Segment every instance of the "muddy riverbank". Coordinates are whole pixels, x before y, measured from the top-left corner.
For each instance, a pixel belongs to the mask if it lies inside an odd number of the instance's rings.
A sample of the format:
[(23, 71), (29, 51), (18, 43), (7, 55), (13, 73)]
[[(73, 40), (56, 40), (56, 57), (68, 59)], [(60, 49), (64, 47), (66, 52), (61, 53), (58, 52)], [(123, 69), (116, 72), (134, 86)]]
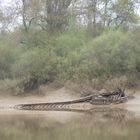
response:
[[(43, 96), (35, 95), (34, 96), (30, 94), (20, 97), (22, 96), (0, 96), (0, 114), (7, 113), (9, 113), (9, 109), (10, 111), (10, 113), (27, 112), (30, 113), (28, 112), (32, 113), (34, 111), (24, 111), (14, 110), (8, 107), (12, 107), (18, 104), (35, 103), (41, 103), (52, 102), (67, 101), (77, 99), (80, 97), (80, 94), (75, 93), (63, 87), (64, 88), (44, 90), (44, 94), (45, 93)], [(133, 94), (135, 98), (134, 99), (122, 104), (114, 105), (104, 106), (100, 106), (100, 108), (118, 108), (133, 112), (135, 114), (139, 116), (140, 114), (140, 92), (139, 90), (135, 90), (135, 92), (132, 90), (128, 90), (127, 89), (126, 94)], [(72, 107), (81, 110), (88, 110), (93, 109), (98, 107), (99, 106), (94, 106), (88, 103), (83, 103), (79, 104)], [(38, 112), (41, 113), (41, 111)], [(36, 112), (37, 114), (37, 111)]]
[[(61, 89), (47, 91), (44, 96), (36, 96), (30, 95), (22, 97), (14, 96), (0, 96), (0, 139), (3, 140), (36, 140), (72, 140), (70, 139), (77, 140), (91, 140), (95, 139), (100, 140), (110, 140), (114, 139), (125, 140), (139, 140), (140, 134), (139, 136), (140, 126), (140, 92), (137, 90), (134, 95), (135, 99), (123, 104), (107, 106), (106, 107), (100, 106), (102, 107), (94, 107), (89, 111), (82, 110), (78, 112), (58, 111), (25, 111), (21, 110), (9, 109), (9, 107), (17, 104), (24, 103), (34, 103), (38, 102), (39, 103), (46, 102), (65, 101), (72, 100), (80, 97), (80, 94), (75, 94), (68, 90), (64, 88), (59, 88)], [(89, 108), (92, 106), (88, 104), (81, 104), (80, 107), (83, 108)], [(125, 91), (129, 94), (132, 94), (132, 91)]]

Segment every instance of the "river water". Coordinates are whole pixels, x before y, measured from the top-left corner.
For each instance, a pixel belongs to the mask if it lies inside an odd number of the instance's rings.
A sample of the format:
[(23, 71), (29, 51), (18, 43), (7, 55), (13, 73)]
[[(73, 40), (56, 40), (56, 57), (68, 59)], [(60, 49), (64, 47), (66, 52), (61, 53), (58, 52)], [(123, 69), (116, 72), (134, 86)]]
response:
[(71, 112), (65, 111), (30, 111), (8, 110), (0, 110), (0, 140), (140, 140), (140, 98), (136, 96), (136, 100), (131, 101), (126, 104), (122, 107), (123, 106), (107, 107), (96, 107), (90, 110), (86, 111)]

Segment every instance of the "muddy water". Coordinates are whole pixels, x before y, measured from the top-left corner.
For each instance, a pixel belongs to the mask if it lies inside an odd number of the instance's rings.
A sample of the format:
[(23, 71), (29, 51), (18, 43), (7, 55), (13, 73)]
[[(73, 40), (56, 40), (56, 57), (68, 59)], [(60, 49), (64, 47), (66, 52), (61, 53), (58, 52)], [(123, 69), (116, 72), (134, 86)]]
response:
[[(0, 140), (140, 140), (140, 96), (136, 96), (135, 99), (125, 104), (121, 105), (106, 107), (95, 107), (90, 110), (86, 111), (72, 112), (61, 111), (56, 112), (52, 111), (22, 111), (6, 109), (0, 109)], [(34, 100), (28, 99), (28, 101), (24, 99), (25, 102), (38, 101), (36, 97)], [(3, 98), (0, 102), (2, 104), (4, 104)], [(15, 99), (10, 101), (15, 104)], [(6, 99), (5, 102), (9, 102), (10, 99)], [(22, 102), (19, 99), (18, 102)]]

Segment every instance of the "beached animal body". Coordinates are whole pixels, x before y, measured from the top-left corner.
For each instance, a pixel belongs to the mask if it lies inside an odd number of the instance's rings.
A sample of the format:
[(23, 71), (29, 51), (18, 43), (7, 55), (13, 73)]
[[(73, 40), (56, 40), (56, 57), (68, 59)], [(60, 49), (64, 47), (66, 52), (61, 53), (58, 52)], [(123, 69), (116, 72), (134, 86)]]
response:
[(76, 104), (83, 103), (89, 103), (93, 105), (102, 105), (102, 106), (114, 104), (118, 104), (126, 102), (130, 99), (134, 97), (130, 96), (126, 96), (123, 90), (119, 89), (116, 90), (112, 92), (102, 93), (98, 95), (92, 95), (75, 100), (63, 102), (44, 103), (27, 104), (20, 104), (15, 106), (16, 109), (25, 110), (73, 110), (73, 107), (72, 106)]

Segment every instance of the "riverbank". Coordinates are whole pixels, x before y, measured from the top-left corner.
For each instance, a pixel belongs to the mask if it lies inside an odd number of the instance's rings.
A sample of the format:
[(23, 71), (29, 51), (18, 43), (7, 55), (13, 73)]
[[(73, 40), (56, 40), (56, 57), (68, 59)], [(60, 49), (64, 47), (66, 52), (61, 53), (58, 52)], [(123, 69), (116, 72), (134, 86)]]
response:
[[(44, 93), (43, 95), (35, 94), (34, 95), (32, 90), (31, 93), (25, 94), (21, 96), (17, 96), (1, 95), (0, 98), (0, 106), (3, 110), (3, 108), (8, 109), (8, 107), (10, 107), (18, 104), (35, 103), (41, 103), (52, 102), (56, 102), (67, 101), (77, 99), (81, 97), (81, 95), (80, 93), (76, 93), (72, 90), (69, 89), (65, 87), (58, 88), (54, 89), (52, 87), (48, 87), (47, 85), (43, 87), (42, 88), (42, 89)], [(131, 100), (126, 103), (118, 105), (112, 105), (106, 106), (104, 107), (115, 108), (119, 108), (134, 112), (136, 114), (140, 115), (140, 90), (136, 89), (134, 90), (129, 90), (131, 89), (127, 90), (124, 92), (128, 95), (134, 95), (135, 97), (135, 99)], [(93, 108), (95, 107), (88, 103), (80, 104), (77, 105), (79, 106), (74, 106), (72, 107), (77, 108), (82, 110), (95, 109)], [(36, 92), (38, 91), (33, 91)], [(101, 106), (103, 107), (105, 106)], [(6, 110), (5, 111), (6, 113)]]

